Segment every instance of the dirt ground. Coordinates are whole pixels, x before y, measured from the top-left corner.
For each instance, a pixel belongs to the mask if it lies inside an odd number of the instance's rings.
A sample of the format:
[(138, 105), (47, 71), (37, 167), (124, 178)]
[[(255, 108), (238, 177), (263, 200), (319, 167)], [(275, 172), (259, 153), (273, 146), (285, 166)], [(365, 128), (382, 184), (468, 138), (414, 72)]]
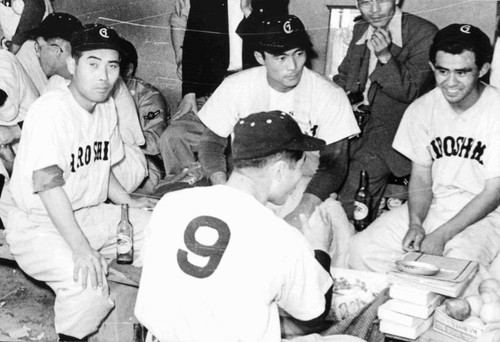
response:
[(57, 336), (54, 329), (53, 322), (54, 317), (53, 306), (55, 297), (52, 291), (43, 284), (37, 282), (31, 278), (27, 277), (17, 266), (14, 262), (2, 261), (0, 263), (0, 341), (38, 341), (42, 342), (47, 341), (57, 341)]

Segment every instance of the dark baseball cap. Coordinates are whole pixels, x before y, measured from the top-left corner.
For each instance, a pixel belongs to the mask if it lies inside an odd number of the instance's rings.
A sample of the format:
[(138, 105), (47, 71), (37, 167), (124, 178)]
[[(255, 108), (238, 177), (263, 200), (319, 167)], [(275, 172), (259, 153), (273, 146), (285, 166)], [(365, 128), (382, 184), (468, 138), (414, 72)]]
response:
[(29, 38), (34, 39), (39, 37), (43, 37), (44, 39), (59, 38), (70, 41), (72, 36), (75, 31), (79, 30), (82, 26), (81, 21), (75, 17), (69, 14), (60, 12), (55, 12), (50, 14), (41, 22), (39, 26), (27, 32), (26, 34)]
[(279, 54), (295, 48), (300, 48), (307, 49), (312, 47), (312, 44), (303, 24), (299, 18), (293, 15), (287, 15), (285, 16), (277, 17), (262, 21), (258, 28), (256, 38), (258, 42), (258, 47), (271, 54)]
[(235, 126), (234, 131), (234, 139), (232, 145), (233, 160), (243, 160), (266, 157), (285, 150), (300, 151), (312, 151), (321, 150), (325, 145), (325, 141), (303, 134), (295, 120), (289, 115), (280, 111), (271, 111), (252, 114), (245, 118), (239, 120)]
[(438, 47), (448, 44), (456, 43), (463, 44), (474, 49), (475, 55), (481, 54), (485, 62), (490, 62), (493, 55), (493, 48), (487, 35), (479, 28), (469, 24), (462, 24), (454, 23), (442, 29), (436, 33), (431, 50), (435, 49)]
[(72, 50), (82, 52), (91, 50), (106, 49), (115, 50), (119, 52), (123, 52), (123, 48), (122, 41), (116, 31), (111, 28), (101, 24), (87, 24), (74, 33), (71, 39)]

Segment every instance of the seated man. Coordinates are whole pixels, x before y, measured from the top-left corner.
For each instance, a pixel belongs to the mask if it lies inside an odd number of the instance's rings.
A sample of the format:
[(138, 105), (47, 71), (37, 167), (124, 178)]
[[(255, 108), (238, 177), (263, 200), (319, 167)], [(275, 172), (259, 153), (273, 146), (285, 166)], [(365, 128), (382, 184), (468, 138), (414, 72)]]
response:
[(409, 199), (407, 204), (382, 215), (365, 230), (354, 237), (351, 244), (350, 267), (379, 272), (385, 272), (393, 266), (394, 261), (401, 258), (404, 252), (414, 251), (478, 261), (484, 270), (500, 251), (500, 127), (500, 91), (480, 81), (489, 70), (493, 50), (488, 37), (478, 28), (465, 24), (453, 24), (437, 32), (430, 50), (430, 59), (436, 82), (437, 88), (415, 101), (405, 113), (393, 143), (394, 148), (412, 161), (412, 170), (409, 187)]
[[(304, 151), (318, 150), (324, 147), (324, 141), (303, 134), (297, 123), (288, 115), (279, 111), (250, 115), (236, 123), (233, 150), (235, 168), (226, 185), (200, 187), (168, 193), (161, 200), (153, 213), (150, 226), (151, 234), (146, 243), (144, 264), (135, 312), (140, 322), (160, 341), (280, 341), (279, 306), (298, 320), (313, 327), (322, 322), (329, 310), (332, 290), (332, 281), (329, 275), (330, 258), (327, 253), (333, 236), (329, 228), (312, 229), (305, 225), (303, 235), (264, 206), (267, 201), (279, 204), (284, 202), (300, 179), (305, 158)], [(174, 208), (190, 208), (190, 210), (171, 210)]]
[(246, 70), (225, 79), (208, 100), (199, 113), (200, 120), (208, 127), (204, 132), (199, 145), (199, 156), (202, 166), (213, 184), (224, 184), (227, 178), (226, 160), (224, 154), (228, 138), (237, 122), (250, 113), (265, 110), (280, 110), (290, 113), (305, 133), (325, 140), (327, 145), (320, 153), (308, 153), (304, 174), (307, 178), (296, 188), (297, 192), (284, 207), (277, 210), (277, 214), (282, 217), (287, 215), (286, 220), (295, 226), (300, 227), (299, 214), (311, 215), (317, 206), (341, 186), (347, 171), (348, 138), (360, 133), (344, 90), (304, 66), (312, 45), (302, 23), (299, 18), (289, 15), (262, 22), (257, 35), (258, 45), (254, 56), (262, 66)]
[(359, 186), (360, 171), (367, 170), (369, 177), (369, 189), (373, 198), (369, 212), (375, 217), (389, 177), (391, 173), (399, 177), (410, 174), (410, 161), (393, 149), (391, 145), (403, 113), (410, 103), (433, 87), (432, 71), (428, 63), (428, 52), (434, 36), (438, 29), (435, 25), (426, 20), (414, 15), (402, 12), (398, 6), (401, 0), (374, 1), (366, 0), (353, 0), (364, 18), (354, 25), (353, 36), (346, 55), (338, 69), (339, 73), (332, 79), (348, 93), (363, 131), (361, 135), (351, 141), (349, 155), (349, 171), (345, 182), (338, 196), (349, 218), (353, 219), (355, 194)]
[[(137, 208), (153, 206), (153, 202), (145, 198), (131, 198), (116, 179), (111, 170), (112, 166), (123, 158), (123, 145), (117, 129), (117, 114), (110, 95), (119, 75), (119, 60), (120, 38), (113, 30), (102, 25), (91, 24), (85, 26), (74, 34), (72, 40), (72, 57), (68, 61), (68, 68), (73, 76), (70, 85), (42, 95), (31, 107), (26, 118), (11, 181), (11, 191), (16, 206), (9, 213), (7, 224), (6, 238), (11, 251), (20, 267), (33, 278), (47, 283), (56, 294), (55, 307), (55, 330), (60, 336), (60, 341), (72, 341), (81, 339), (97, 330), (101, 322), (113, 307), (105, 275), (107, 270), (107, 259), (116, 257), (116, 228), (120, 218), (120, 206), (116, 204), (127, 203), (132, 207), (129, 216), (134, 228), (135, 253), (140, 257), (134, 264), (141, 265), (141, 250), (145, 229), (150, 217), (149, 212)], [(115, 204), (104, 203), (108, 197)]]
[(164, 96), (159, 90), (149, 83), (135, 76), (138, 64), (138, 57), (136, 49), (132, 43), (122, 38), (123, 50), (124, 51), (120, 63), (121, 68), (120, 73), (135, 103), (139, 117), (139, 120), (146, 143), (140, 147), (146, 156), (148, 167), (148, 176), (145, 181), (141, 184), (140, 189), (146, 193), (153, 192), (153, 189), (158, 183), (162, 177), (162, 168), (160, 156), (160, 137), (165, 129), (170, 118), (170, 109)]
[(8, 211), (12, 205), (8, 184), (12, 171), (15, 154), (21, 134), (21, 128), (27, 112), (32, 103), (40, 96), (34, 85), (22, 66), (14, 55), (5, 50), (0, 50), (0, 175), (4, 177), (0, 187), (0, 218), (2, 222), (6, 221)]
[[(71, 48), (70, 41), (72, 34), (82, 26), (81, 22), (72, 15), (65, 13), (52, 13), (44, 19), (40, 25), (29, 33), (33, 39), (24, 43), (17, 55), (16, 55), (27, 71), (41, 94), (62, 86), (66, 87), (70, 83), (71, 76), (67, 64), (67, 60), (71, 55)], [(119, 77), (112, 95), (118, 113), (118, 128), (124, 144), (125, 158), (119, 163), (113, 166), (115, 175), (125, 189), (129, 192), (135, 191), (147, 175), (146, 159), (140, 147), (145, 143), (133, 99), (123, 80)]]

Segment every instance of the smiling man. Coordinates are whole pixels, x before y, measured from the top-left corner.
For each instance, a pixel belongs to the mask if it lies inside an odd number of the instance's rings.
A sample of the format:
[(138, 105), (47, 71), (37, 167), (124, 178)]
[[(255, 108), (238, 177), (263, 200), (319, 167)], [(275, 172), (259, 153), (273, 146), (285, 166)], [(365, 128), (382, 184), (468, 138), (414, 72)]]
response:
[[(71, 41), (72, 56), (68, 58), (68, 69), (72, 76), (70, 85), (44, 94), (32, 104), (27, 114), (15, 162), (11, 185), (15, 208), (10, 211), (7, 224), (7, 239), (11, 251), (20, 267), (33, 278), (47, 283), (56, 294), (55, 307), (55, 329), (62, 341), (79, 341), (97, 330), (101, 322), (113, 307), (105, 275), (107, 271), (107, 261), (116, 256), (116, 226), (120, 218), (120, 204), (127, 203), (131, 206), (129, 216), (134, 228), (134, 248), (140, 258), (145, 226), (149, 220), (149, 213), (137, 208), (154, 205), (151, 201), (145, 198), (132, 199), (116, 179), (110, 168), (123, 158), (124, 150), (117, 126), (117, 116), (113, 100), (110, 95), (119, 76), (120, 40), (116, 32), (106, 26), (89, 24), (74, 33)], [(114, 204), (104, 203), (108, 197)], [(140, 265), (141, 261), (136, 259), (135, 264)]]
[(364, 231), (356, 235), (352, 242), (350, 264), (354, 268), (383, 272), (388, 271), (396, 260), (408, 251), (419, 251), (425, 253), (478, 261), (484, 271), (500, 251), (500, 126), (500, 91), (479, 80), (489, 71), (492, 54), (492, 48), (488, 37), (475, 26), (464, 24), (452, 24), (437, 33), (430, 51), (430, 59), (437, 87), (413, 103), (405, 113), (393, 143), (394, 148), (412, 161), (412, 169), (408, 204), (384, 214)]
[(401, 11), (398, 0), (354, 0), (362, 15), (362, 20), (355, 24), (352, 38), (345, 58), (339, 67), (339, 73), (332, 79), (348, 93), (363, 131), (362, 135), (351, 141), (349, 157), (349, 174), (339, 196), (349, 218), (353, 217), (354, 195), (359, 185), (359, 175), (361, 170), (367, 170), (370, 182), (369, 186), (373, 199), (371, 212), (375, 214), (391, 173), (399, 177), (410, 173), (410, 161), (390, 147), (403, 113), (411, 102), (432, 88), (432, 71), (428, 63), (428, 52), (434, 35), (437, 31), (437, 27), (424, 19)]
[(203, 134), (199, 146), (199, 158), (203, 167), (213, 184), (222, 184), (226, 182), (228, 172), (224, 151), (227, 146), (227, 139), (233, 132), (235, 124), (241, 119), (254, 112), (272, 110), (279, 110), (290, 113), (305, 134), (325, 140), (327, 145), (322, 151), (308, 154), (304, 168), (304, 178), (296, 189), (297, 193), (282, 207), (276, 209), (277, 214), (295, 226), (300, 227), (299, 215), (303, 214), (309, 217), (318, 205), (339, 188), (343, 181), (347, 171), (347, 157), (348, 139), (359, 132), (346, 95), (340, 88), (305, 66), (308, 56), (312, 51), (312, 45), (308, 35), (300, 19), (293, 15), (289, 15), (262, 22), (256, 37), (258, 42), (255, 53), (255, 57), (261, 66), (244, 71), (229, 77), (219, 86), (200, 111), (198, 115), (207, 128)]

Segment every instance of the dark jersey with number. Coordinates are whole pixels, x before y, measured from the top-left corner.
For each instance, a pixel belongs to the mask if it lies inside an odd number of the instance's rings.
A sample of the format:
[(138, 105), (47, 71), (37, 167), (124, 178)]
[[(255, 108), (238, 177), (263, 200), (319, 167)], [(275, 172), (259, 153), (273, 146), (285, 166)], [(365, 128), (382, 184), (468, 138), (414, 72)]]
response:
[(325, 306), (325, 294), (332, 284), (330, 276), (315, 259), (313, 251), (303, 236), (250, 195), (225, 185), (189, 189), (168, 194), (157, 204), (150, 223), (151, 234), (146, 243), (143, 270), (136, 307), (137, 318), (161, 341), (181, 340), (186, 341), (280, 341), (278, 305), (298, 320), (311, 320), (323, 313)]

